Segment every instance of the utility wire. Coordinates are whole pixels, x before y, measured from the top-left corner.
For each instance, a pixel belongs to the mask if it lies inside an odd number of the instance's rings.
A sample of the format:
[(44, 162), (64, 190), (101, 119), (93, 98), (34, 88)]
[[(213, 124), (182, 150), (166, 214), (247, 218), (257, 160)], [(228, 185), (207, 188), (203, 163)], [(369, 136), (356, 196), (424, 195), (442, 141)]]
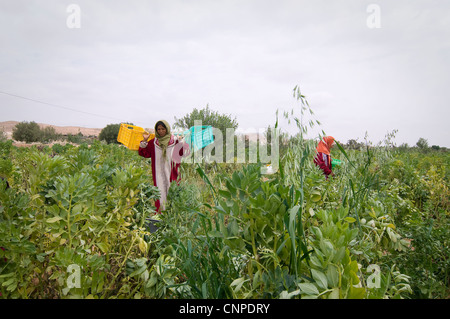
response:
[(50, 106), (67, 110), (71, 111), (85, 114), (99, 117), (111, 119), (116, 120), (121, 122), (125, 122), (123, 120), (103, 115), (82, 111), (67, 107), (55, 104), (44, 102), (37, 100), (17, 95), (1, 91), (0, 92), (1, 94), (8, 95), (14, 97), (23, 99), (43, 104)]

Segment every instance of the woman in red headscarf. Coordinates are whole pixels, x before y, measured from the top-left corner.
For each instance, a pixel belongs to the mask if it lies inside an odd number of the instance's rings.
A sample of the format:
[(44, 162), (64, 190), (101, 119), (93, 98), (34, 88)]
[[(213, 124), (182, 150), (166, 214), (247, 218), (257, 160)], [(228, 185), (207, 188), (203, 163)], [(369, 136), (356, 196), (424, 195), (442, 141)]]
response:
[(314, 159), (314, 163), (321, 168), (327, 179), (329, 175), (335, 176), (334, 175), (332, 171), (331, 158), (330, 151), (333, 146), (335, 141), (334, 137), (330, 136), (325, 136), (321, 141), (320, 140), (316, 149), (317, 153)]
[(189, 145), (176, 137), (171, 132), (170, 126), (167, 121), (161, 120), (156, 123), (155, 128), (155, 138), (148, 140), (150, 134), (144, 133), (143, 135), (144, 139), (141, 141), (138, 153), (141, 156), (147, 158), (151, 158), (151, 163), (153, 183), (160, 191), (161, 195), (159, 199), (154, 202), (158, 213), (165, 209), (165, 206), (170, 185), (174, 181), (179, 182), (179, 174), (178, 170), (181, 162), (181, 157), (187, 156), (189, 153)]

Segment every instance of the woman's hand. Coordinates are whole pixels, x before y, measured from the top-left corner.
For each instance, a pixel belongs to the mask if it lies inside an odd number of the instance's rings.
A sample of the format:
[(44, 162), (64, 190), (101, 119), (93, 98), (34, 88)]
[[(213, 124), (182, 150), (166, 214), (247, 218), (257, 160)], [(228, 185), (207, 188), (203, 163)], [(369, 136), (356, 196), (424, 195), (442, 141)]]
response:
[(146, 133), (141, 134), (143, 135), (143, 139), (145, 139), (143, 141), (147, 142), (149, 137), (150, 137), (150, 134), (145, 132)]

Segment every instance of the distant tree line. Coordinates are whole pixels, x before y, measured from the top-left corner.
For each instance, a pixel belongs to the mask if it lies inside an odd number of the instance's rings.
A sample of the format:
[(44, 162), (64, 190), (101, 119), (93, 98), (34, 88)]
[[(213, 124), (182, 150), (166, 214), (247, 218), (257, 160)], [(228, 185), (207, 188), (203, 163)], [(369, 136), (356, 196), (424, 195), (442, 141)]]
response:
[[(109, 124), (104, 128), (102, 129), (100, 133), (98, 138), (100, 141), (104, 141), (109, 144), (118, 144), (117, 138), (119, 133), (121, 124)], [(127, 124), (134, 125), (131, 123), (125, 123)]]
[(29, 122), (24, 121), (19, 123), (13, 128), (12, 137), (14, 140), (28, 143), (32, 143), (37, 142), (46, 144), (54, 141), (63, 140), (67, 140), (68, 142), (75, 143), (79, 144), (86, 141), (88, 137), (86, 137), (80, 132), (77, 134), (71, 134), (65, 135), (57, 133), (54, 127), (48, 126), (42, 129), (37, 123), (33, 121)]
[[(402, 143), (401, 145), (395, 147), (396, 149), (407, 150), (418, 150), (424, 152), (426, 152), (432, 150), (438, 150), (445, 151), (449, 150), (445, 147), (441, 147), (437, 145), (433, 145), (430, 147), (428, 143), (427, 139), (421, 137), (416, 143), (414, 146), (410, 146), (406, 143)], [(343, 147), (346, 149), (360, 150), (365, 148), (365, 144), (354, 139), (349, 139), (346, 144), (343, 144)]]
[[(35, 122), (22, 122), (17, 124), (13, 130), (12, 137), (14, 140), (29, 143), (37, 142), (46, 143), (53, 141), (66, 139), (69, 142), (79, 144), (85, 142), (90, 142), (95, 138), (83, 136), (81, 132), (75, 135), (69, 134), (66, 136), (57, 133), (53, 127), (49, 126), (42, 128)], [(195, 120), (201, 120), (203, 125), (210, 125), (221, 130), (225, 134), (226, 128), (232, 128), (236, 129), (238, 125), (236, 118), (232, 118), (231, 115), (221, 114), (210, 109), (208, 105), (200, 110), (196, 109), (179, 119), (175, 118), (173, 125), (174, 128), (181, 128), (186, 129), (193, 126)], [(436, 145), (429, 146), (427, 139), (421, 137), (414, 146), (409, 146), (406, 142), (398, 146), (393, 147), (401, 150), (418, 150), (423, 152), (432, 151), (447, 151), (447, 148)], [(121, 123), (117, 124), (109, 124), (101, 130), (98, 140), (108, 143), (118, 143), (117, 138), (120, 128)], [(365, 144), (354, 139), (349, 139), (346, 144), (340, 143), (345, 149), (360, 150), (365, 148)], [(2, 132), (0, 139), (6, 139), (6, 135)], [(269, 142), (271, 137), (266, 136)], [(248, 141), (246, 141), (246, 147), (248, 147)], [(132, 123), (125, 123), (132, 125)]]
[(49, 126), (42, 129), (37, 123), (32, 121), (33, 122), (22, 122), (17, 124), (14, 128), (12, 134), (12, 138), (17, 141), (23, 141), (29, 143), (38, 142), (47, 143), (59, 139), (60, 135), (56, 133), (55, 129)]
[[(80, 132), (77, 134), (72, 134), (64, 135), (57, 133), (54, 127), (49, 126), (42, 128), (35, 121), (28, 122), (24, 121), (19, 123), (13, 128), (12, 137), (14, 140), (28, 143), (40, 142), (38, 143), (48, 143), (59, 140), (66, 140), (72, 143), (79, 144), (85, 142), (89, 142), (92, 140), (98, 138), (86, 137)], [(108, 143), (118, 143), (117, 138), (121, 124), (109, 124), (104, 128), (103, 128), (98, 137), (99, 140), (102, 140)], [(6, 134), (2, 133), (1, 138), (6, 139)]]

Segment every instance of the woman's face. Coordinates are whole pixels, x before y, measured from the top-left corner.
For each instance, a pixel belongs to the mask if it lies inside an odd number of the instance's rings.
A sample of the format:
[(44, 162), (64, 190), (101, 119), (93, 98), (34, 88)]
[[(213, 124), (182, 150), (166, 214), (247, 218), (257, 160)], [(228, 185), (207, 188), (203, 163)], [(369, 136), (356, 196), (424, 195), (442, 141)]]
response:
[(160, 124), (157, 128), (157, 132), (160, 137), (164, 137), (166, 135), (167, 131), (165, 127), (161, 125)]

